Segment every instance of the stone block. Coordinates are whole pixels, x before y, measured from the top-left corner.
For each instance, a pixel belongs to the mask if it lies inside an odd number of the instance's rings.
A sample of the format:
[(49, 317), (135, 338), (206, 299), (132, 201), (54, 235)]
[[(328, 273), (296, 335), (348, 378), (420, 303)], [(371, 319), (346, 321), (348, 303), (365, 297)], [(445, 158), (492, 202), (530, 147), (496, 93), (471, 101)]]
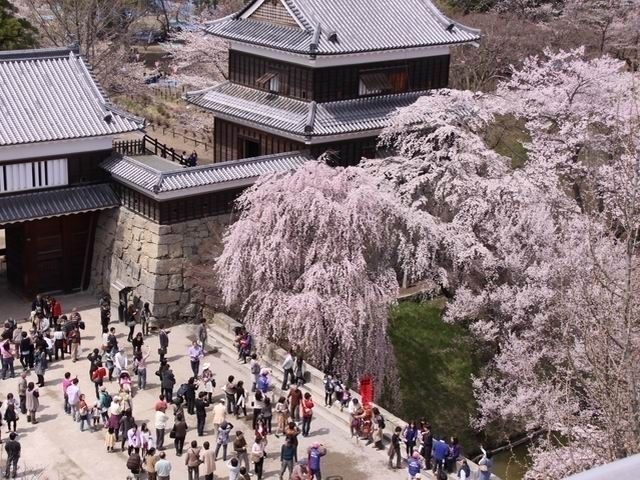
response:
[(198, 316), (201, 310), (201, 306), (195, 303), (189, 303), (182, 308), (180, 312), (181, 316), (186, 317), (194, 317)]
[(154, 303), (150, 308), (154, 316), (158, 318), (163, 318), (167, 316), (167, 313), (168, 305), (164, 304), (156, 304)]
[(179, 314), (180, 309), (179, 305), (175, 304), (171, 305), (167, 305), (167, 311), (166, 315), (171, 318), (177, 316), (178, 312)]
[(183, 256), (182, 242), (178, 243), (176, 243), (169, 245), (169, 257), (172, 258), (179, 258)]
[(141, 250), (142, 254), (147, 256), (151, 258), (157, 258), (158, 254), (158, 247), (156, 244), (150, 243), (144, 243), (142, 246)]
[(168, 256), (169, 254), (169, 245), (158, 245), (157, 248), (157, 258), (163, 258)]
[(182, 274), (175, 274), (168, 276), (169, 279), (167, 288), (168, 288), (172, 290), (181, 290), (183, 287), (183, 279)]
[(149, 259), (149, 266), (148, 268), (149, 272), (159, 274), (172, 274), (181, 273), (183, 268), (183, 261), (180, 257), (176, 259)]
[(184, 222), (180, 222), (182, 223), (178, 223), (171, 225), (171, 233), (177, 234), (181, 234), (185, 232), (186, 226)]
[(160, 235), (157, 242), (158, 245), (162, 245), (166, 244), (169, 245), (178, 243), (182, 242), (183, 238), (183, 235), (179, 234), (168, 234), (164, 235)]
[(158, 225), (156, 231), (158, 235), (166, 235), (172, 233), (173, 230), (174, 232), (173, 226), (169, 225)]
[(182, 292), (181, 294), (180, 292), (179, 304), (182, 305), (188, 304), (190, 301), (190, 296), (189, 292)]

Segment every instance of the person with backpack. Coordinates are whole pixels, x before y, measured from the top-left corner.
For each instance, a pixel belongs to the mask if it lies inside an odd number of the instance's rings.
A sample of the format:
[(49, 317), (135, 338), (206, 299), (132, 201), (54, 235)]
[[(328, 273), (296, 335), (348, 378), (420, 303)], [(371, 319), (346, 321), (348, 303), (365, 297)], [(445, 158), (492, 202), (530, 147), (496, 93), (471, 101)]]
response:
[(99, 406), (101, 417), (105, 425), (108, 423), (109, 416), (108, 411), (113, 399), (109, 393), (104, 385), (100, 387)]
[(307, 450), (308, 458), (308, 463), (309, 472), (312, 479), (315, 475), (316, 480), (322, 480), (321, 473), (321, 457), (325, 456), (327, 452), (326, 448), (318, 442), (314, 442)]
[(200, 476), (199, 477), (200, 455), (201, 449), (198, 445), (197, 441), (193, 440), (190, 445), (186, 453), (185, 461), (188, 471), (188, 480), (199, 480)]

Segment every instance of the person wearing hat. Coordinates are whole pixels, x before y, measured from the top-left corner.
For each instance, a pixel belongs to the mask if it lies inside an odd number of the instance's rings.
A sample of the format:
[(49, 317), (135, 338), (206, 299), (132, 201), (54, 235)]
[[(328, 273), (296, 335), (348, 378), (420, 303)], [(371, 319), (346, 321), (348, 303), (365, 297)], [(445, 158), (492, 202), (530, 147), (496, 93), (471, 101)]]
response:
[(209, 404), (213, 404), (213, 389), (215, 386), (215, 381), (213, 377), (213, 373), (209, 363), (203, 363), (202, 370), (200, 378), (202, 385), (202, 391), (206, 392), (208, 399)]
[(308, 466), (311, 479), (315, 476), (316, 480), (321, 480), (321, 457), (325, 456), (327, 452), (326, 448), (318, 442), (314, 442), (307, 450), (308, 456)]

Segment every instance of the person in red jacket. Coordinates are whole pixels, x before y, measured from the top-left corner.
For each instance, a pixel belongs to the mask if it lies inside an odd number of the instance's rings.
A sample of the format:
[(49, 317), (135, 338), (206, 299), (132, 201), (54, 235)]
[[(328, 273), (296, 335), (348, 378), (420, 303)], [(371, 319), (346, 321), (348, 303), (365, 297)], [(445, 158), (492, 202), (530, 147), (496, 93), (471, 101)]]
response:
[(314, 403), (312, 399), (311, 394), (307, 392), (304, 395), (304, 397), (301, 403), (302, 425), (302, 434), (304, 437), (308, 437), (310, 432), (310, 427), (313, 414)]

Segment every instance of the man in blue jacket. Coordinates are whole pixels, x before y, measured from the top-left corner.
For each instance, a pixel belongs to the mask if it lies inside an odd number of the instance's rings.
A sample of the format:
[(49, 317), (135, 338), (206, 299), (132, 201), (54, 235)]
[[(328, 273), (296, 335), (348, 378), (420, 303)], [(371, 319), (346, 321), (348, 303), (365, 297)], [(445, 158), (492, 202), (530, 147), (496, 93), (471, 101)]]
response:
[(442, 439), (434, 440), (432, 450), (432, 457), (434, 460), (433, 472), (436, 473), (443, 469), (445, 460), (448, 455), (449, 451), (449, 445)]
[(413, 452), (412, 456), (407, 460), (407, 464), (408, 478), (411, 479), (419, 478), (419, 476), (422, 466), (422, 458), (418, 452)]

